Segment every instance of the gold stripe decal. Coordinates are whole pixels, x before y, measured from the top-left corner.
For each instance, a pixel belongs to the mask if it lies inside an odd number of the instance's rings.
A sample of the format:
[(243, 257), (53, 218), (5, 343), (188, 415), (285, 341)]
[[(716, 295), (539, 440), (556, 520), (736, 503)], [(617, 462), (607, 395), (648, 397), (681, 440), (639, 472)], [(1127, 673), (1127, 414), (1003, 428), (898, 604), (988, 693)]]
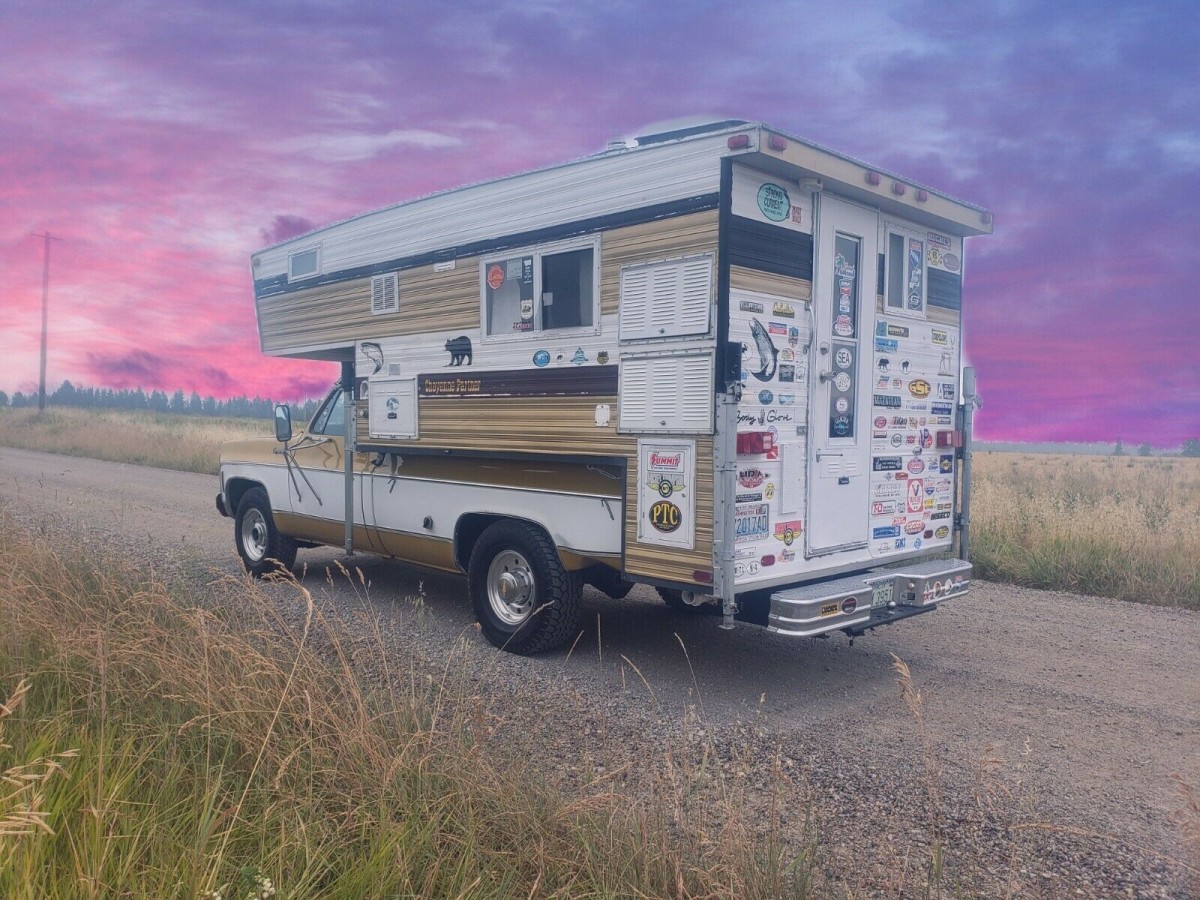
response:
[(537, 369), (446, 374), (423, 374), (418, 377), (418, 396), (424, 399), (446, 397), (528, 397), (616, 395), (618, 388), (618, 366), (605, 365), (541, 370)]

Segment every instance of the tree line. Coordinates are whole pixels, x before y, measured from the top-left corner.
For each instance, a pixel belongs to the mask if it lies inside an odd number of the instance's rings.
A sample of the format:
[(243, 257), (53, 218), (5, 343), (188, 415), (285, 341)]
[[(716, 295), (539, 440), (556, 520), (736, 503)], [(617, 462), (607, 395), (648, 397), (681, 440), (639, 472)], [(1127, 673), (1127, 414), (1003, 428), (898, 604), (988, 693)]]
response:
[[(273, 418), (274, 401), (268, 398), (239, 396), (223, 400), (208, 396), (202, 398), (195, 390), (189, 394), (178, 388), (171, 394), (155, 389), (148, 393), (141, 388), (124, 389), (77, 387), (68, 380), (46, 398), (47, 405), (91, 409), (145, 410), (154, 412), (215, 417)], [(37, 406), (38, 398), (36, 393), (25, 394), (19, 391), (10, 396), (0, 389), (0, 406), (24, 407)], [(314, 398), (292, 404), (294, 420), (306, 420), (314, 414), (322, 398)]]

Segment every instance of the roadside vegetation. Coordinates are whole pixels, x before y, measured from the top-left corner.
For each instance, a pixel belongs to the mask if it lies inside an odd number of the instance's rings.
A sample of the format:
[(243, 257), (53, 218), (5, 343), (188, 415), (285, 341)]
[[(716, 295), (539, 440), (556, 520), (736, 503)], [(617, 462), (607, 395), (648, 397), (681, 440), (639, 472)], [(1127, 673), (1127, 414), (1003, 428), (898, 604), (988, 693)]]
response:
[(1200, 609), (1200, 459), (1032, 455), (977, 452), (974, 457), (972, 509), (971, 555), (978, 577), (1038, 588), (1063, 590), (1161, 605)]
[[(1132, 457), (975, 452), (972, 521), (972, 556), (980, 578), (1046, 589), (1064, 590), (1155, 604), (1200, 609), (1200, 459), (1185, 457)], [(153, 412), (51, 408), (40, 419), (33, 409), (0, 408), (0, 445), (212, 474), (218, 472), (219, 448), (224, 441), (272, 434), (270, 420), (198, 417)]]
[[(565, 796), (536, 765), (504, 763), (487, 753), (475, 738), (480, 712), (474, 684), (450, 665), (436, 672), (385, 653), (378, 629), (351, 632), (323, 615), (301, 585), (257, 585), (242, 577), (187, 589), (169, 585), (115, 558), (80, 557), (67, 537), (33, 539), (12, 522), (0, 520), (0, 896), (7, 898), (208, 897), (352, 898), (393, 897), (813, 897), (814, 844), (785, 852), (773, 832), (758, 828), (706, 780), (707, 816), (680, 818), (702, 786), (699, 770), (680, 770), (674, 795), (629, 799), (598, 775)], [(699, 822), (721, 820), (718, 834)]]

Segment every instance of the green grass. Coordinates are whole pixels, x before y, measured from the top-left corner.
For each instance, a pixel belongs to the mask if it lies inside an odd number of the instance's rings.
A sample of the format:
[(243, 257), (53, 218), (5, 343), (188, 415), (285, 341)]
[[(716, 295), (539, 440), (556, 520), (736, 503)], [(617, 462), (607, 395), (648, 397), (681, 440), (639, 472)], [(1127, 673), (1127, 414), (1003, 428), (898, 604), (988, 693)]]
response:
[[(811, 897), (813, 846), (791, 856), (777, 839), (730, 814), (720, 842), (705, 840), (701, 830), (673, 821), (666, 802), (617, 796), (599, 780), (568, 799), (532, 766), (516, 767), (494, 761), (473, 736), (474, 686), (465, 675), (430, 677), (414, 662), (398, 661), (385, 652), (377, 630), (366, 638), (322, 617), (302, 588), (262, 588), (244, 579), (223, 580), (206, 587), (164, 584), (110, 559), (84, 561), (2, 521), (0, 531), (0, 700), (10, 698), (0, 717), (0, 829), (0, 895), (7, 900), (122, 897), (193, 898), (220, 889), (225, 897), (247, 897), (249, 876), (268, 877), (283, 898), (464, 897)], [(376, 683), (363, 682), (363, 664)], [(292, 610), (287, 622), (275, 610)]]

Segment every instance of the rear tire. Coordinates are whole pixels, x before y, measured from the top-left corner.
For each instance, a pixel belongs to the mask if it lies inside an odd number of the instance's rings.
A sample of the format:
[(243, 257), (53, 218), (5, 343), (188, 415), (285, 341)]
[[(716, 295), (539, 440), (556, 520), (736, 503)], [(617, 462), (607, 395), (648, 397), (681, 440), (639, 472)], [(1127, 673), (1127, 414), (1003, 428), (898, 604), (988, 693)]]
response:
[(536, 654), (562, 646), (576, 635), (582, 612), (582, 584), (579, 575), (565, 569), (554, 544), (543, 531), (523, 522), (504, 520), (493, 524), (484, 531), (473, 548), (468, 568), (469, 591), (476, 616), (485, 637), (498, 648), (522, 655)]
[(254, 487), (246, 491), (239, 503), (235, 521), (235, 543), (246, 570), (255, 577), (260, 577), (283, 570), (290, 570), (295, 561), (298, 547), (295, 540), (280, 533), (274, 522), (268, 495), (262, 487)]

